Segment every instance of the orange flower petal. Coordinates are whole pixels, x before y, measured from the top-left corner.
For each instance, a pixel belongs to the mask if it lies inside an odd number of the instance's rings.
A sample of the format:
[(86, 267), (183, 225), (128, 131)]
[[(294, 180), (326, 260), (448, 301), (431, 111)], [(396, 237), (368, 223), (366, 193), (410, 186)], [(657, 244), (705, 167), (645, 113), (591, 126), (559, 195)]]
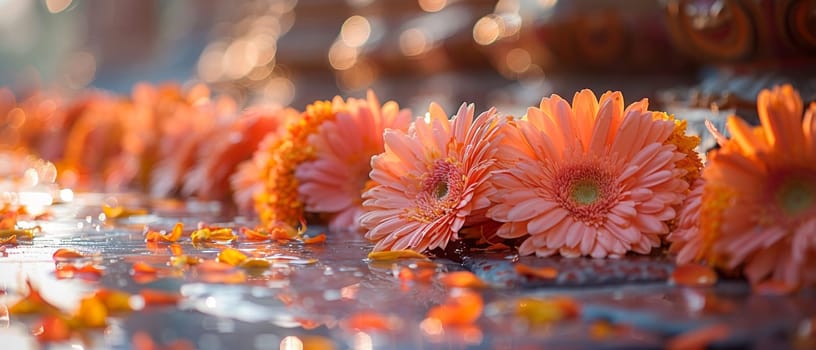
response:
[(193, 242), (229, 242), (237, 238), (232, 229), (228, 228), (204, 228), (192, 231), (191, 238)]
[(72, 336), (72, 331), (68, 321), (65, 318), (53, 315), (45, 315), (39, 323), (42, 332), (36, 335), (38, 341), (43, 342), (59, 342), (69, 340)]
[(271, 262), (265, 259), (257, 258), (249, 258), (241, 262), (238, 266), (245, 269), (267, 269), (271, 267)]
[(514, 266), (517, 273), (521, 275), (534, 278), (547, 279), (555, 279), (558, 275), (558, 270), (554, 268), (550, 267), (533, 267), (522, 263), (518, 263), (514, 265)]
[(183, 298), (180, 294), (176, 292), (165, 291), (152, 289), (144, 289), (140, 291), (140, 295), (143, 299), (146, 305), (163, 305), (176, 304)]
[(386, 251), (375, 251), (368, 254), (368, 259), (376, 261), (388, 260), (405, 259), (428, 259), (426, 256), (413, 250), (407, 249), (406, 250)]
[(236, 266), (240, 264), (247, 259), (247, 255), (240, 251), (236, 249), (232, 248), (227, 248), (220, 251), (216, 259), (216, 261), (227, 264), (232, 266)]
[(213, 260), (206, 260), (196, 266), (196, 271), (204, 273), (222, 273), (232, 271), (234, 270), (234, 266), (221, 262)]
[(74, 318), (81, 326), (91, 328), (102, 328), (108, 326), (106, 321), (108, 313), (108, 310), (103, 302), (94, 297), (86, 297), (81, 300), (79, 307), (74, 317)]
[(476, 321), (481, 315), (483, 308), (483, 300), (480, 294), (470, 291), (462, 289), (456, 289), (448, 298), (444, 304), (431, 308), (428, 313), (427, 317), (439, 320), (443, 326), (458, 326), (469, 325)]
[(170, 233), (164, 233), (164, 231), (160, 231), (148, 230), (145, 236), (145, 242), (177, 242), (181, 237), (183, 233), (183, 223), (179, 222), (174, 225), (174, 227)]
[(17, 237), (16, 235), (12, 235), (6, 238), (0, 238), (0, 246), (5, 245), (16, 245), (18, 244)]
[(406, 267), (402, 267), (399, 271), (397, 276), (400, 281), (407, 282), (412, 281), (415, 279), (415, 275), (413, 271), (410, 268)]
[(133, 310), (131, 303), (131, 295), (124, 292), (107, 289), (99, 289), (94, 293), (94, 297), (103, 303), (108, 311), (113, 312), (129, 312)]
[(574, 318), (578, 316), (580, 312), (580, 308), (577, 302), (569, 298), (562, 298), (544, 299), (528, 297), (524, 297), (516, 300), (516, 314), (520, 317), (527, 320), (529, 324), (534, 325), (544, 324), (565, 319)]
[(389, 331), (395, 328), (395, 324), (391, 318), (385, 315), (371, 311), (364, 311), (353, 314), (344, 320), (343, 324), (346, 329), (365, 332), (378, 331)]
[(145, 215), (148, 213), (147, 209), (141, 208), (128, 208), (121, 206), (115, 206), (103, 205), (102, 210), (106, 217), (111, 219), (120, 218), (124, 218), (132, 216)]
[(17, 236), (15, 240), (25, 240), (29, 241), (33, 239), (34, 235), (34, 229), (2, 229), (0, 232), (0, 239), (9, 239), (13, 236)]
[(198, 264), (202, 262), (202, 259), (197, 257), (185, 255), (175, 255), (170, 258), (170, 264), (176, 267), (193, 266)]
[(303, 239), (303, 243), (308, 244), (313, 244), (322, 243), (326, 241), (326, 235), (325, 233), (321, 233), (316, 236), (312, 237), (308, 237)]
[(59, 248), (53, 253), (52, 258), (55, 260), (61, 260), (81, 258), (85, 256), (82, 253), (74, 249), (68, 248)]
[(183, 254), (183, 250), (181, 245), (176, 243), (172, 243), (168, 248), (173, 256), (182, 256)]
[(488, 286), (487, 284), (474, 274), (468, 271), (459, 271), (455, 272), (447, 273), (440, 277), (440, 282), (445, 285), (449, 287), (472, 288), (484, 288)]
[(705, 287), (714, 285), (717, 281), (717, 273), (710, 267), (697, 264), (684, 264), (676, 267), (671, 276), (671, 282), (677, 285), (696, 287)]
[(134, 274), (154, 274), (158, 273), (158, 269), (155, 267), (150, 265), (143, 262), (137, 262), (132, 265), (132, 270)]
[(60, 310), (45, 300), (37, 289), (31, 284), (30, 280), (25, 281), (29, 291), (29, 294), (8, 308), (9, 313), (13, 315), (34, 314), (58, 314)]
[(241, 227), (240, 230), (241, 234), (243, 234), (247, 240), (254, 241), (265, 241), (271, 239), (269, 233), (262, 231), (258, 230), (254, 230), (246, 227)]
[(184, 226), (182, 222), (177, 222), (174, 226), (169, 236), (165, 237), (166, 241), (174, 242), (178, 241), (181, 237), (183, 233)]

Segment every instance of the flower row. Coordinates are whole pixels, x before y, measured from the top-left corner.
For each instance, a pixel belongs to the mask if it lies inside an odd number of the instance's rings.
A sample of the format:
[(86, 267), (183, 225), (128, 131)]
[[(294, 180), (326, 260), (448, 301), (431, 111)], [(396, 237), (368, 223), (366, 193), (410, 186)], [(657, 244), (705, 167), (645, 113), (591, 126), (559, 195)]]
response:
[[(238, 113), (234, 103), (227, 98), (211, 99), (205, 86), (185, 91), (176, 86), (153, 87), (139, 84), (130, 98), (95, 93), (64, 104), (51, 97), (33, 96), (8, 108), (7, 122), (18, 133), (17, 142), (58, 163), (61, 182), (72, 186), (141, 187), (155, 195), (182, 194), (208, 199), (233, 198), (240, 208), (257, 212), (261, 229), (285, 223), (294, 225), (301, 218), (326, 221), (331, 230), (355, 230), (367, 235), (377, 251), (410, 249), (445, 255), (450, 250), (503, 244), (516, 247), (524, 255), (604, 258), (648, 253), (669, 243), (679, 262), (702, 262), (721, 269), (741, 271), (755, 284), (771, 280), (793, 286), (816, 283), (816, 272), (806, 268), (816, 263), (816, 128), (813, 105), (805, 114), (801, 98), (789, 85), (762, 92), (757, 99), (761, 125), (754, 128), (735, 116), (726, 123), (731, 140), (714, 130), (721, 147), (708, 154), (705, 168), (696, 150), (700, 139), (686, 134), (686, 122), (662, 112), (650, 111), (646, 99), (626, 105), (620, 92), (608, 92), (597, 98), (589, 89), (576, 93), (571, 102), (552, 94), (519, 118), (499, 114), (494, 108), (477, 114), (473, 105), (463, 104), (453, 116), (434, 103), (419, 118), (393, 101), (381, 104), (371, 91), (365, 99), (348, 98), (314, 102), (301, 112), (278, 108), (255, 108)], [(23, 122), (16, 123), (13, 116), (23, 112)]]

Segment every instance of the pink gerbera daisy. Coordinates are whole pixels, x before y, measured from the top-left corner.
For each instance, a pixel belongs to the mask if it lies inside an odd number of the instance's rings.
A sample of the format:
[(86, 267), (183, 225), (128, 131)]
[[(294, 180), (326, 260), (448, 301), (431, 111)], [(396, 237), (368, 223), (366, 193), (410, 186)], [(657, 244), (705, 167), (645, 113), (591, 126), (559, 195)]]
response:
[(305, 210), (309, 212), (329, 214), (329, 227), (331, 231), (346, 230), (358, 231), (360, 226), (358, 220), (362, 212), (362, 194), (370, 185), (371, 157), (383, 152), (383, 132), (388, 129), (406, 131), (411, 121), (410, 110), (400, 108), (396, 102), (390, 101), (381, 106), (374, 92), (369, 90), (366, 100), (349, 98), (335, 115), (335, 119), (322, 123), (315, 134), (309, 135), (308, 144), (314, 148), (314, 158), (298, 166), (294, 174), (299, 184), (298, 191), (305, 205)]
[(500, 170), (494, 174), (492, 182), (497, 190), (492, 198), (497, 203), (486, 213), (490, 218), (503, 223), (497, 234), (505, 238), (526, 238), (518, 249), (521, 255), (549, 256), (559, 252), (563, 256), (619, 257), (630, 251), (646, 254), (660, 243), (660, 236), (669, 231), (666, 222), (676, 217), (674, 206), (681, 202), (689, 184), (681, 178), (686, 172), (675, 164), (687, 156), (668, 140), (676, 125), (662, 113), (647, 111), (647, 100), (634, 103), (624, 110), (622, 93), (606, 92), (599, 101), (591, 91), (583, 90), (575, 95), (572, 105), (557, 95), (542, 100), (539, 108), (530, 108), (526, 117), (517, 122), (517, 128), (508, 128), (508, 142), (502, 144)]
[(485, 221), (484, 210), (491, 204), (488, 199), (491, 189), (487, 182), (493, 165), (503, 119), (497, 117), (493, 108), (474, 119), (474, 106), (463, 104), (456, 115), (450, 120), (444, 110), (436, 104), (431, 104), (428, 115), (416, 119), (408, 133), (398, 130), (387, 130), (384, 134), (385, 152), (372, 158), (371, 179), (377, 184), (364, 194), (363, 213), (360, 220), (362, 226), (368, 230), (366, 237), (376, 242), (375, 251), (411, 249), (419, 251), (445, 248), (450, 241), (459, 239), (459, 231), (470, 223)]

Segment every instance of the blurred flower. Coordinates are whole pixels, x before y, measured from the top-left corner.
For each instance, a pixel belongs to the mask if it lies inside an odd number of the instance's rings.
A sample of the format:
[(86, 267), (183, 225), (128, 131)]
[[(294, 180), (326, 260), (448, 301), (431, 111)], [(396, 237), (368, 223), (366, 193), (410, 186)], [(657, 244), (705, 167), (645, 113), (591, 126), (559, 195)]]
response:
[(381, 106), (375, 94), (369, 90), (366, 100), (350, 99), (346, 102), (344, 110), (337, 113), (335, 119), (321, 124), (316, 133), (308, 138), (309, 145), (314, 149), (314, 159), (304, 162), (295, 170), (295, 177), (299, 183), (299, 192), (308, 212), (331, 214), (329, 225), (330, 231), (349, 230), (355, 231), (359, 229), (359, 217), (362, 213), (362, 193), (373, 185), (370, 181), (371, 157), (383, 152), (383, 132), (388, 129), (406, 131), (411, 121), (410, 111), (406, 109), (401, 110), (396, 102), (390, 101)]
[(619, 257), (630, 251), (645, 254), (660, 245), (660, 236), (668, 232), (667, 221), (675, 218), (675, 205), (680, 204), (689, 185), (682, 178), (688, 171), (676, 167), (678, 162), (687, 158), (669, 139), (675, 129), (675, 123), (647, 110), (648, 102), (644, 100), (632, 104), (624, 110), (622, 93), (609, 91), (598, 100), (590, 90), (584, 90), (575, 94), (572, 105), (557, 95), (542, 100), (539, 108), (529, 108), (527, 117), (517, 122), (518, 128), (508, 130), (508, 142), (502, 144), (500, 167), (492, 181), (497, 190), (492, 198), (498, 203), (488, 211), (488, 217), (504, 223), (497, 234), (505, 238), (526, 238), (519, 248), (520, 255), (550, 256), (556, 253), (569, 257), (588, 255), (595, 257)]
[(236, 108), (235, 101), (228, 97), (211, 98), (209, 89), (206, 85), (198, 84), (185, 91), (175, 83), (156, 86), (145, 84), (139, 84), (134, 89), (132, 98), (136, 109), (151, 116), (155, 121), (156, 144), (150, 158), (146, 159), (145, 164), (151, 168), (150, 177), (150, 193), (155, 196), (167, 196), (179, 190), (187, 173), (195, 166), (201, 147), (213, 138), (219, 130), (216, 126), (225, 125), (231, 122), (235, 116)]
[(450, 241), (460, 239), (459, 230), (471, 223), (484, 221), (483, 211), (491, 204), (488, 198), (491, 189), (487, 184), (504, 120), (497, 117), (494, 108), (474, 118), (474, 106), (463, 104), (451, 121), (443, 109), (435, 104), (431, 104), (429, 112), (425, 117), (417, 118), (407, 133), (399, 130), (387, 130), (384, 134), (385, 152), (372, 158), (371, 179), (377, 184), (363, 195), (364, 213), (360, 220), (362, 226), (368, 230), (366, 237), (377, 242), (374, 251), (412, 249), (420, 252), (436, 248), (445, 248)]
[(713, 151), (702, 176), (705, 180), (700, 209), (699, 234), (693, 235), (694, 230), (677, 236), (675, 243), (681, 253), (701, 240), (702, 253), (694, 255), (693, 260), (705, 260), (712, 265), (729, 270), (740, 267), (751, 282), (757, 284), (770, 280), (781, 281), (790, 285), (814, 284), (816, 275), (812, 268), (816, 262), (816, 158), (816, 104), (812, 104), (802, 119), (803, 105), (800, 95), (790, 86), (786, 85), (772, 90), (764, 90), (759, 94), (757, 107), (761, 125), (753, 128), (737, 117), (729, 117), (726, 126), (732, 137), (724, 142), (721, 149)]
[(216, 127), (217, 132), (202, 143), (199, 149), (196, 164), (186, 176), (182, 188), (182, 194), (186, 196), (195, 196), (201, 199), (210, 200), (224, 200), (230, 198), (230, 176), (234, 174), (239, 163), (251, 158), (260, 143), (269, 134), (279, 134), (286, 124), (289, 113), (285, 110), (277, 108), (258, 108), (245, 111), (239, 118)]

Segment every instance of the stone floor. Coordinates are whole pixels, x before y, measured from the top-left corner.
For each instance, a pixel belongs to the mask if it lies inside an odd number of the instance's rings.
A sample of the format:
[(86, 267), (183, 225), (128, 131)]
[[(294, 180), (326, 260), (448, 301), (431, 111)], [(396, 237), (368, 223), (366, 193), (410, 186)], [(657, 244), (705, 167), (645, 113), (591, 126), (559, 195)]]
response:
[[(231, 269), (215, 271), (194, 266), (179, 268), (167, 266), (171, 256), (179, 253), (212, 261), (225, 244), (193, 244), (187, 235), (176, 244), (145, 244), (144, 227), (169, 230), (178, 220), (192, 228), (200, 222), (233, 227), (252, 224), (239, 218), (230, 220), (220, 217), (217, 206), (129, 198), (128, 205), (148, 207), (151, 214), (113, 220), (99, 217), (104, 196), (88, 195), (52, 208), (53, 219), (39, 222), (43, 230), (31, 241), (7, 248), (0, 260), (0, 342), (4, 349), (46, 348), (55, 349), (442, 349), (561, 349), (655, 349), (706, 346), (717, 349), (748, 348), (816, 348), (816, 293), (810, 289), (786, 297), (757, 295), (740, 279), (721, 279), (714, 287), (696, 288), (675, 286), (668, 282), (675, 265), (664, 256), (630, 256), (617, 260), (607, 260), (518, 257), (510, 251), (475, 253), (459, 262), (435, 258), (431, 264), (413, 259), (385, 261), (366, 259), (371, 246), (356, 233), (327, 233), (326, 243), (236, 241), (225, 245), (271, 262), (270, 268), (251, 270)], [(73, 310), (81, 297), (101, 288), (120, 290), (137, 295), (145, 289), (166, 291), (180, 296), (179, 302), (167, 305), (148, 305), (137, 311), (109, 317), (106, 328), (79, 332), (67, 341), (38, 344), (31, 332), (37, 333), (39, 316), (20, 316), (4, 312), (26, 293), (23, 281), (27, 278), (39, 288), (45, 298), (63, 310)], [(483, 301), (484, 309), (472, 324), (440, 325), (427, 320), (428, 311), (458, 292), (440, 279), (447, 272), (470, 270), (489, 286), (475, 290)], [(55, 262), (51, 254), (66, 246), (81, 251), (89, 262), (104, 269), (101, 274), (56, 274), (56, 265), (80, 261)], [(515, 263), (555, 272), (550, 278), (527, 277), (517, 273)], [(521, 312), (519, 306), (524, 299), (543, 302), (533, 314)], [(156, 267), (157, 274), (134, 273), (134, 263)], [(576, 306), (574, 314), (547, 301), (565, 301)], [(408, 271), (420, 276), (423, 269), (432, 271), (428, 279), (404, 277)], [(317, 235), (324, 228), (311, 226), (306, 234)], [(377, 315), (363, 322), (361, 315)]]

